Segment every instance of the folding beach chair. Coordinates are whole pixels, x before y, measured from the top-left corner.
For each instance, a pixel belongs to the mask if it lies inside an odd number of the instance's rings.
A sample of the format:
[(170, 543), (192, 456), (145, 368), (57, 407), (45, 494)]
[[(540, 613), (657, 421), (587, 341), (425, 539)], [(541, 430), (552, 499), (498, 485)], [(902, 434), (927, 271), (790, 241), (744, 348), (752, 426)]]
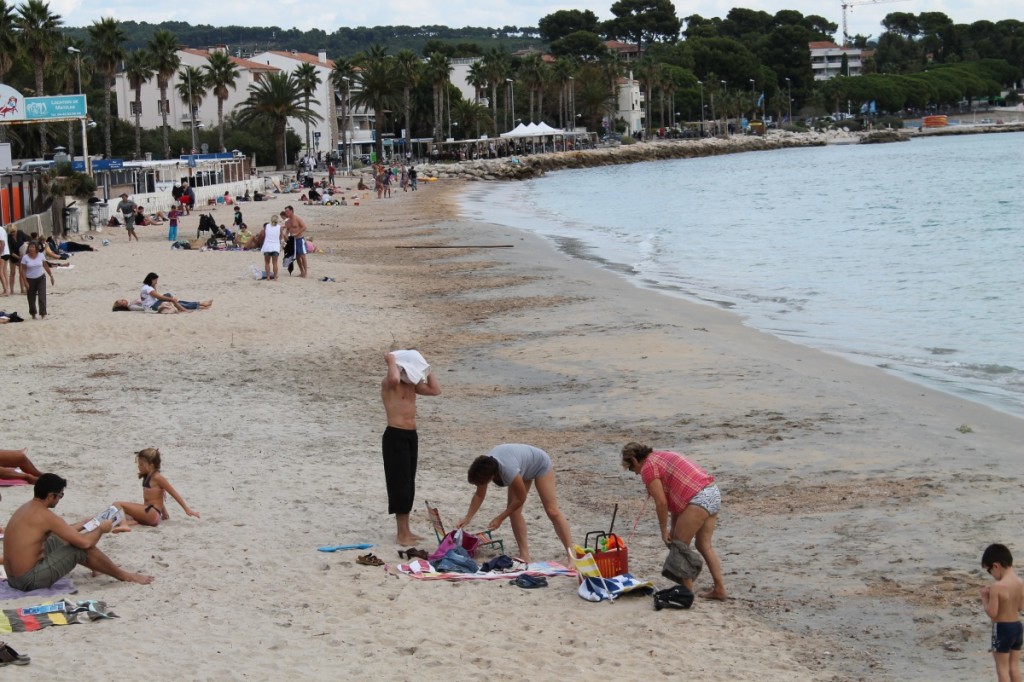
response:
[[(432, 524), (437, 540), (440, 544), (447, 534), (438, 510), (434, 507), (430, 506), (428, 501), (425, 501), (427, 512)], [(501, 554), (505, 554), (503, 540), (493, 538), (491, 531), (486, 531), (473, 534), (480, 542), (480, 546), (489, 546), (496, 547)]]

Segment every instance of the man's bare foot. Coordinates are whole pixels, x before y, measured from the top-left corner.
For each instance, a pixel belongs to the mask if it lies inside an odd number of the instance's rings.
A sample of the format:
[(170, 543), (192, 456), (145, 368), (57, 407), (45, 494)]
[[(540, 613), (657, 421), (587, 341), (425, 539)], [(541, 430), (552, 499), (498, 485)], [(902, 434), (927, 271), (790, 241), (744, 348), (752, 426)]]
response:
[(396, 544), (408, 547), (417, 545), (423, 541), (424, 537), (410, 533), (406, 535), (400, 535), (396, 537)]
[(714, 589), (703, 592), (699, 596), (705, 599), (710, 599), (722, 601), (726, 601), (730, 598), (724, 591), (720, 591)]
[(125, 582), (129, 582), (146, 585), (152, 583), (154, 579), (152, 576), (134, 573), (127, 573), (124, 579)]

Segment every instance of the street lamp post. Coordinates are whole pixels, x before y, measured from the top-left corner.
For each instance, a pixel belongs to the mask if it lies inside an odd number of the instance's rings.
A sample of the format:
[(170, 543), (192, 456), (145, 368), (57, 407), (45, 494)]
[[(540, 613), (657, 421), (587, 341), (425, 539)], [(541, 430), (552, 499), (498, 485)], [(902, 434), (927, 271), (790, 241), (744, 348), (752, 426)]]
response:
[(756, 108), (757, 104), (756, 91), (756, 84), (755, 79), (748, 79), (751, 85), (752, 99), (752, 113), (751, 120), (756, 119)]
[(701, 113), (701, 137), (703, 138), (705, 135), (704, 103), (703, 81), (697, 80), (698, 84), (700, 87)]
[(190, 120), (191, 140), (190, 160), (188, 165), (191, 173), (196, 164), (195, 158), (196, 150), (196, 139), (195, 116), (195, 111), (193, 105), (191, 74), (187, 66), (185, 73), (186, 73), (188, 93), (188, 103)]
[[(78, 94), (82, 95), (81, 68), (81, 50), (73, 46), (67, 46), (67, 53), (76, 55), (76, 60), (78, 80)], [(73, 133), (70, 120), (68, 123), (68, 147), (69, 157), (73, 163), (75, 154)], [(85, 119), (82, 119), (82, 126), (83, 148), (87, 148), (86, 136)], [(86, 168), (86, 173), (90, 172), (88, 159), (85, 160)]]
[(727, 80), (721, 80), (720, 82), (723, 86), (723, 113), (726, 119), (725, 132), (726, 136), (728, 136), (728, 113), (726, 105), (726, 100), (728, 95), (727, 90)]
[(511, 116), (513, 128), (515, 124), (514, 95), (514, 80), (510, 78), (507, 78), (506, 81), (509, 85), (511, 108)]
[(78, 90), (78, 94), (82, 94), (81, 67), (81, 50), (73, 46), (68, 46), (66, 51), (70, 54), (75, 54), (76, 56)]
[(570, 85), (569, 98), (570, 120), (571, 129), (574, 133), (576, 129), (575, 102), (575, 84), (573, 76), (569, 76)]
[(790, 126), (793, 123), (792, 118), (792, 107), (791, 84), (791, 79), (788, 77), (786, 77), (788, 98), (788, 109), (789, 113), (788, 115)]
[(348, 136), (348, 131), (351, 126), (352, 119), (351, 108), (351, 79), (343, 76), (341, 80), (345, 83), (345, 121), (342, 127), (342, 143), (346, 166), (346, 175), (351, 175), (351, 140)]

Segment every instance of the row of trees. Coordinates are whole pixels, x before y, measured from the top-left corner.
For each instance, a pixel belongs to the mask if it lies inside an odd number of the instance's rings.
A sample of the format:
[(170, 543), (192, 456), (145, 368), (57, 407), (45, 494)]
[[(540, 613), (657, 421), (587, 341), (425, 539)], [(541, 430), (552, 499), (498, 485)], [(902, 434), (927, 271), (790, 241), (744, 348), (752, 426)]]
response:
[[(786, 10), (773, 14), (736, 8), (723, 19), (689, 16), (679, 40), (682, 24), (669, 0), (617, 0), (610, 9), (614, 18), (603, 23), (590, 11), (561, 10), (541, 18), (535, 33), (549, 44), (557, 59), (548, 62), (538, 50), (515, 58), (507, 50), (459, 41), (455, 30), (429, 26), (395, 32), (419, 35), (430, 50), (425, 59), (409, 48), (392, 53), (377, 43), (349, 58), (336, 57), (330, 83), (341, 96), (340, 120), (346, 120), (350, 105), (373, 110), (379, 154), (384, 135), (404, 128), (406, 137), (475, 137), (483, 133), (495, 135), (516, 125), (515, 110), (528, 119), (596, 130), (615, 116), (618, 78), (631, 70), (646, 94), (648, 127), (673, 125), (677, 119), (694, 120), (752, 113), (763, 92), (765, 109), (781, 116), (790, 109), (820, 114), (844, 100), (873, 101), (888, 110), (990, 96), (1020, 77), (1021, 66), (1007, 59), (980, 59), (995, 50), (1017, 55), (1024, 39), (1024, 23), (1013, 21), (964, 28), (936, 13), (888, 15), (882, 42), (905, 41), (921, 52), (901, 73), (837, 80), (815, 84), (806, 43), (830, 38), (838, 27), (822, 17)], [(234, 117), (225, 117), (223, 106), (231, 90), (237, 89), (238, 69), (224, 51), (213, 51), (203, 67), (182, 66), (176, 53), (182, 37), (161, 28), (151, 33), (145, 44), (126, 51), (126, 27), (141, 27), (104, 17), (86, 29), (84, 41), (61, 29), (63, 21), (43, 0), (25, 0), (17, 9), (0, 0), (0, 80), (32, 93), (76, 92), (76, 74), (81, 73), (85, 92), (102, 94), (102, 106), (94, 106), (94, 115), (102, 124), (102, 147), (107, 155), (126, 154), (111, 103), (113, 78), (122, 67), (135, 96), (134, 156), (140, 156), (147, 136), (139, 124), (142, 85), (155, 78), (163, 103), (176, 73), (181, 81), (175, 94), (194, 111), (207, 96), (218, 99), (217, 147), (225, 147), (236, 126), (267, 128), (279, 164), (283, 163), (288, 118), (305, 122), (307, 147), (320, 78), (313, 65), (302, 65), (293, 73), (267, 75), (251, 87), (246, 101)], [(451, 83), (452, 59), (460, 54), (481, 55), (468, 74), (476, 95), (466, 100)], [(602, 41), (615, 37), (645, 46), (643, 59), (626, 65)], [(169, 155), (171, 132), (166, 107), (161, 106), (160, 150)], [(22, 135), (21, 148), (42, 154), (49, 145), (45, 125), (36, 145)], [(533, 29), (505, 28), (526, 35)]]

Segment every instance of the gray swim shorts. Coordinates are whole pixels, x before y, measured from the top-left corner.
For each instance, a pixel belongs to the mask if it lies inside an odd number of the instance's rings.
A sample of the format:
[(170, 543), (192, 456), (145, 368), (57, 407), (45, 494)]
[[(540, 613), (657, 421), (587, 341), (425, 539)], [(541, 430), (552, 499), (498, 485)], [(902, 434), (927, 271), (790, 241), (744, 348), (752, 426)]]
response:
[(49, 587), (73, 570), (75, 566), (85, 561), (87, 555), (85, 550), (70, 545), (55, 535), (51, 535), (44, 541), (43, 548), (44, 557), (28, 572), (15, 578), (8, 578), (9, 586), (22, 591), (27, 591)]
[(690, 500), (689, 504), (698, 506), (705, 510), (710, 515), (715, 515), (721, 510), (721, 494), (717, 484), (712, 484), (707, 486), (699, 492)]

